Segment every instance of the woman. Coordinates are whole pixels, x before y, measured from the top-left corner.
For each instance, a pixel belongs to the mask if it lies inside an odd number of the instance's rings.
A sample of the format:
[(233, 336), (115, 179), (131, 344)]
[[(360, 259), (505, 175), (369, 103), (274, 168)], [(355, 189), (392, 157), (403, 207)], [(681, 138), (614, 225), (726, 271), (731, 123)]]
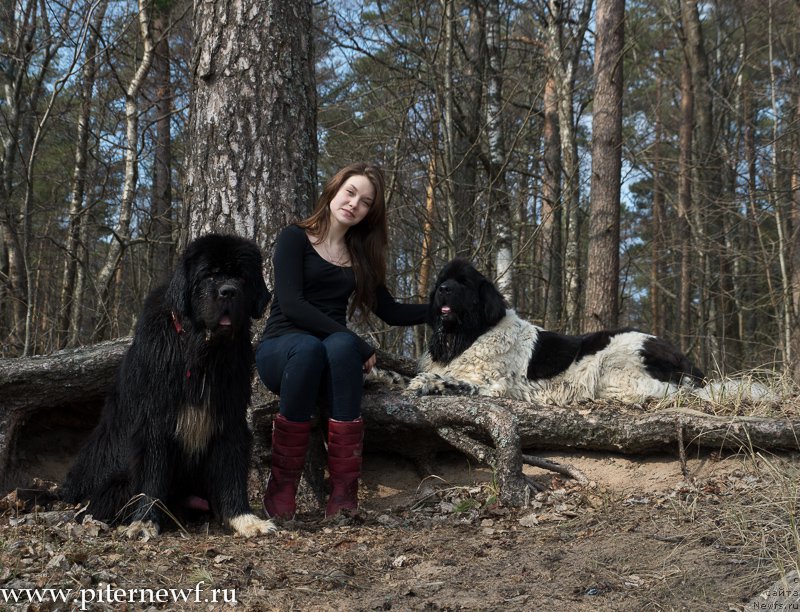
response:
[(271, 471), (262, 503), (268, 517), (292, 518), (296, 511), (295, 495), (304, 465), (313, 415), (319, 394), (326, 396), (329, 409), (328, 432), (328, 465), (332, 491), (326, 509), (326, 517), (342, 511), (356, 511), (364, 426), (360, 406), (364, 376), (376, 363), (375, 348), (346, 327), (347, 316), (357, 311), (363, 316), (369, 309), (389, 325), (410, 325), (425, 322), (427, 305), (397, 304), (385, 287), (387, 227), (382, 170), (375, 166), (357, 162), (342, 169), (327, 182), (311, 217), (287, 227), (278, 236), (273, 258), (275, 282), (270, 314), (255, 358), (261, 379), (270, 390), (280, 396), (280, 408), (273, 427)]

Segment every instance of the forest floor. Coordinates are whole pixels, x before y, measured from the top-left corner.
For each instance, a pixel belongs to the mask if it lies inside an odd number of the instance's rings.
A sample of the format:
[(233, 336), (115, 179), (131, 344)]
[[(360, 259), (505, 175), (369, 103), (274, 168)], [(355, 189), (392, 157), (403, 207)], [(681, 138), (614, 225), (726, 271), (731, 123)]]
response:
[[(100, 523), (75, 524), (67, 507), (40, 497), (36, 506), (21, 489), (0, 502), (0, 610), (93, 610), (158, 609), (181, 610), (711, 610), (798, 609), (787, 607), (755, 607), (751, 600), (800, 564), (797, 488), (800, 459), (797, 455), (697, 455), (689, 459), (687, 480), (676, 457), (636, 457), (591, 453), (545, 455), (583, 470), (591, 482), (583, 486), (531, 467), (525, 471), (546, 488), (524, 509), (506, 509), (494, 502), (490, 471), (469, 465), (460, 454), (439, 456), (436, 476), (421, 480), (409, 462), (393, 456), (371, 453), (366, 455), (359, 516), (323, 521), (311, 495), (302, 495), (301, 513), (274, 535), (244, 540), (211, 521), (188, 523), (147, 542), (131, 541)], [(45, 599), (42, 604), (9, 604), (13, 597)], [(58, 597), (68, 597), (68, 604), (52, 602)]]

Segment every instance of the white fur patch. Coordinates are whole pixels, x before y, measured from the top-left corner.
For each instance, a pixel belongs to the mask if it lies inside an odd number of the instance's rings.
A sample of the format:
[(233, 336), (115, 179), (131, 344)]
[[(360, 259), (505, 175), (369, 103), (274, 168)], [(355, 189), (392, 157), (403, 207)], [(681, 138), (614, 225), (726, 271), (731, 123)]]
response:
[(263, 535), (275, 533), (278, 529), (277, 525), (271, 520), (264, 520), (259, 518), (253, 514), (244, 514), (229, 519), (229, 523), (232, 529), (239, 535), (248, 538), (258, 535)]
[(508, 310), (505, 317), (494, 327), (482, 335), (465, 351), (447, 364), (433, 362), (427, 352), (419, 362), (422, 373), (410, 381), (409, 390), (427, 394), (456, 388), (460, 382), (469, 383), (479, 395), (510, 398), (536, 403), (563, 405), (586, 400), (613, 399), (629, 402), (639, 402), (652, 397), (659, 398), (676, 392), (679, 386), (654, 379), (646, 370), (641, 354), (644, 343), (653, 336), (639, 332), (623, 332), (612, 337), (608, 345), (596, 353), (584, 357), (556, 376), (547, 379), (531, 380), (527, 378), (528, 365), (537, 345), (541, 328), (519, 318), (513, 310)]
[(141, 540), (142, 542), (146, 542), (151, 539), (156, 538), (159, 534), (159, 528), (153, 521), (140, 521), (136, 520), (126, 526), (120, 526), (119, 530), (125, 538)]
[(176, 435), (187, 455), (200, 455), (207, 447), (212, 437), (217, 431), (217, 426), (207, 406), (186, 405), (179, 411), (176, 426)]
[(759, 382), (748, 380), (727, 378), (720, 381), (713, 382), (700, 389), (694, 390), (693, 394), (704, 400), (720, 403), (741, 400), (771, 402), (779, 401), (780, 396)]

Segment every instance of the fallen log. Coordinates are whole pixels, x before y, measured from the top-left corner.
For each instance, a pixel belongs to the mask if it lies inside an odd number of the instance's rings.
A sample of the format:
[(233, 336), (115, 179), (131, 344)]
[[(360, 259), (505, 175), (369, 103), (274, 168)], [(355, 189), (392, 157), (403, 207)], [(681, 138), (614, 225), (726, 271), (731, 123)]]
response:
[[(523, 502), (528, 491), (522, 471), (523, 449), (579, 449), (634, 454), (677, 452), (682, 438), (684, 445), (717, 450), (800, 450), (800, 420), (763, 417), (719, 417), (683, 407), (649, 412), (605, 404), (556, 407), (488, 397), (420, 397), (404, 395), (400, 390), (382, 387), (367, 390), (362, 407), (367, 426), (366, 448), (395, 452), (423, 463), (433, 453), (452, 448), (494, 468), (504, 502), (515, 505)], [(23, 427), (44, 414), (66, 414), (92, 404), (96, 412), (131, 339), (123, 339), (87, 347), (59, 352), (49, 356), (0, 360), (0, 482), (4, 490), (22, 484), (15, 463), (15, 453)], [(277, 410), (277, 402), (255, 381), (252, 420), (257, 444), (267, 445), (272, 417)], [(381, 353), (378, 362), (410, 373), (413, 362)]]
[(56, 410), (64, 414), (75, 411), (83, 418), (85, 414), (84, 408), (99, 407), (112, 382), (118, 367), (130, 343), (130, 337), (79, 348), (63, 350), (49, 355), (24, 358), (0, 359), (0, 486), (4, 491), (20, 484), (15, 455), (22, 429), (33, 419), (52, 410)]

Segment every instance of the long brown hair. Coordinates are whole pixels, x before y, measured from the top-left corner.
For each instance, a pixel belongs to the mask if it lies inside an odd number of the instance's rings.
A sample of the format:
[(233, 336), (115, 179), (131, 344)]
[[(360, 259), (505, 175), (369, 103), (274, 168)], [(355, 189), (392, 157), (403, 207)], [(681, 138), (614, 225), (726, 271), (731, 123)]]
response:
[(372, 310), (375, 306), (375, 292), (377, 287), (385, 283), (386, 267), (386, 249), (388, 241), (388, 229), (384, 196), (385, 180), (382, 170), (378, 166), (359, 161), (342, 168), (326, 182), (312, 215), (296, 224), (315, 238), (317, 244), (326, 238), (330, 227), (330, 206), (331, 201), (348, 179), (354, 176), (365, 176), (371, 183), (376, 194), (365, 219), (348, 229), (344, 238), (349, 252), (356, 281), (355, 291), (350, 307), (350, 316), (357, 310), (366, 317), (366, 309)]

